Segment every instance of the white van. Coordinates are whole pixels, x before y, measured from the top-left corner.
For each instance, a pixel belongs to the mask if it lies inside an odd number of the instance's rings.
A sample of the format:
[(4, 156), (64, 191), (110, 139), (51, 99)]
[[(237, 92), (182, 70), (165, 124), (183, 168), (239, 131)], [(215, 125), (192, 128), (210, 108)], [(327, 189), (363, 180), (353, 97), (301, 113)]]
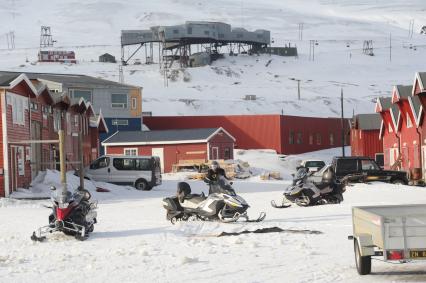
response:
[(139, 190), (151, 190), (154, 186), (161, 185), (162, 181), (161, 174), (160, 159), (156, 156), (141, 156), (107, 155), (99, 158), (92, 162), (89, 166), (85, 168), (85, 178), (92, 180), (112, 183), (122, 185), (132, 185)]

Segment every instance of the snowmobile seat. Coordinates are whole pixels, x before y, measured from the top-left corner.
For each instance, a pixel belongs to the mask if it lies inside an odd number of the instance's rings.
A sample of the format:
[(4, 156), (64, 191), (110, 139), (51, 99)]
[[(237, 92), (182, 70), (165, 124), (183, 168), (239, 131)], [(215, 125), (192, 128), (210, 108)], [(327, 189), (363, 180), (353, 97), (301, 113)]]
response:
[(200, 194), (190, 194), (185, 197), (184, 200), (192, 200), (190, 201), (197, 204), (200, 203), (206, 199), (205, 195), (204, 194), (204, 193)]
[(177, 185), (177, 190), (176, 195), (179, 201), (180, 202), (182, 203), (187, 196), (191, 194), (191, 189), (189, 184), (185, 182), (179, 182)]

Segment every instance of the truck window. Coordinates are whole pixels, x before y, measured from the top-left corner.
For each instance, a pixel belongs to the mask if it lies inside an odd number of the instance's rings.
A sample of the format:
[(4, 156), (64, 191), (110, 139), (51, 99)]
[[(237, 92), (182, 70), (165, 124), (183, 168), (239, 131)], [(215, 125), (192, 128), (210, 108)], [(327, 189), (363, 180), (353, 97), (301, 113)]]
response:
[(102, 168), (108, 167), (110, 163), (110, 158), (108, 157), (104, 157), (100, 158), (91, 163), (90, 168), (90, 169), (94, 169), (94, 170)]
[(129, 158), (114, 158), (113, 163), (114, 168), (118, 170), (135, 170), (135, 159)]
[(379, 169), (376, 163), (371, 160), (361, 160), (361, 166), (362, 170), (368, 171), (369, 170), (379, 170)]
[(356, 159), (340, 159), (342, 160), (338, 160), (337, 163), (336, 173), (340, 173), (347, 174), (355, 173), (358, 171), (358, 167), (357, 164), (358, 160)]

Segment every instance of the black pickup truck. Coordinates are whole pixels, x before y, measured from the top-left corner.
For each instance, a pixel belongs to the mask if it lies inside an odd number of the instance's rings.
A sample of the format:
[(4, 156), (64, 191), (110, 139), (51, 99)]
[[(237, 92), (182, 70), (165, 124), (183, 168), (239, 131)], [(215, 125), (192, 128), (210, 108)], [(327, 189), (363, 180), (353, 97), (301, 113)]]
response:
[(332, 162), (332, 166), (336, 174), (337, 179), (341, 179), (348, 175), (353, 175), (355, 176), (349, 180), (352, 182), (360, 182), (379, 181), (391, 183), (396, 184), (408, 184), (407, 173), (403, 171), (399, 171), (385, 170), (381, 169), (374, 160), (368, 157), (334, 157)]

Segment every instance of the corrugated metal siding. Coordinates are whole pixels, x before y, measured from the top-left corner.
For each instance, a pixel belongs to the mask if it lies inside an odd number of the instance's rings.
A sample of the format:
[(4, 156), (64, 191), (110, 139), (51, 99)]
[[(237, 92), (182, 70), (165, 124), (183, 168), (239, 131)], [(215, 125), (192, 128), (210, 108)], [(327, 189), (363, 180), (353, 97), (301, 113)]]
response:
[(236, 140), (235, 148), (244, 149), (273, 149), (281, 153), (280, 120), (280, 115), (233, 115), (231, 116), (181, 116), (159, 117), (144, 117), (144, 122), (151, 130), (174, 129), (207, 128), (222, 127), (232, 135)]
[[(296, 154), (308, 152), (330, 148), (339, 147), (342, 145), (341, 136), (341, 119), (337, 118), (323, 118), (309, 117), (287, 116), (281, 116), (281, 132), (282, 154)], [(344, 120), (345, 134), (345, 140), (348, 145), (350, 141), (350, 132), (347, 119)], [(292, 140), (289, 136), (292, 131), (294, 137)], [(298, 142), (298, 135), (301, 136), (301, 141)], [(293, 143), (291, 145), (291, 139)]]

